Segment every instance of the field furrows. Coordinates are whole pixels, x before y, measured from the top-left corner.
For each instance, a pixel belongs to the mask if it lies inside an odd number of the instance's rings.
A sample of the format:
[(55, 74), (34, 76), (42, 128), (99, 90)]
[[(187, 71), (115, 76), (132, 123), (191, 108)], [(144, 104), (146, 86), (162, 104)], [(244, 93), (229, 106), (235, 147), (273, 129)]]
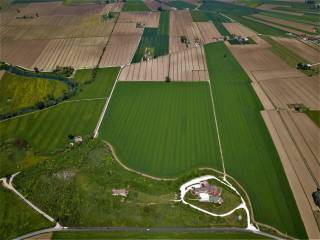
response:
[(140, 23), (145, 27), (150, 27), (155, 28), (159, 26), (159, 24), (160, 12), (121, 12), (117, 22), (120, 23)]
[(184, 51), (178, 52), (147, 61), (143, 61), (139, 63), (129, 65), (124, 68), (120, 74), (119, 79), (121, 81), (165, 81), (167, 75), (173, 81), (206, 81), (209, 79), (207, 69), (204, 53), (203, 47), (196, 47), (194, 48), (190, 48)]
[(272, 17), (258, 14), (254, 14), (253, 17), (259, 19), (263, 21), (267, 21), (272, 23), (279, 24), (285, 26), (287, 26), (291, 28), (296, 29), (303, 31), (306, 31), (311, 33), (315, 32), (315, 27), (312, 25), (295, 22)]
[(268, 22), (261, 20), (260, 20), (256, 18), (245, 16), (242, 17), (252, 21), (266, 25), (272, 27), (277, 28), (284, 31), (292, 33), (299, 35), (304, 35), (305, 33), (301, 31), (296, 30), (286, 27), (278, 25), (274, 23)]
[(318, 145), (320, 138), (320, 129), (303, 113), (296, 113), (284, 111), (264, 111), (262, 114), (277, 149), (292, 190), (294, 194), (298, 208), (303, 219), (309, 238), (316, 238), (319, 236), (319, 232), (313, 212), (317, 210), (311, 195), (319, 184), (320, 158)]
[[(195, 41), (198, 40), (196, 39), (201, 40), (201, 38), (199, 30), (197, 29), (197, 25), (193, 23), (192, 17), (189, 11), (184, 10), (178, 11), (173, 11), (170, 13), (169, 46), (169, 52), (171, 53), (176, 52), (187, 49), (189, 47), (194, 47), (195, 45)], [(189, 42), (187, 47), (187, 44), (182, 42), (181, 39), (182, 36), (186, 37)]]
[(49, 42), (49, 40), (31, 40), (33, 41), (25, 40), (17, 40), (13, 41), (3, 41), (1, 42), (0, 53), (0, 59), (3, 61), (16, 65), (22, 66), (27, 68), (31, 68), (38, 57), (44, 49), (45, 49)]
[(95, 67), (98, 62), (100, 56), (103, 48), (106, 44), (107, 38), (101, 37), (95, 38), (82, 38), (62, 39), (58, 39), (52, 40), (48, 43), (46, 47), (42, 52), (33, 65), (33, 67), (37, 67), (42, 70), (51, 70), (58, 66), (72, 66), (75, 68), (91, 68)]
[(148, 8), (149, 8), (154, 11), (157, 11), (160, 7), (164, 10), (169, 10), (170, 8), (170, 6), (169, 6), (162, 1), (160, 2), (153, 0), (145, 0), (144, 2)]
[(133, 56), (138, 46), (141, 37), (143, 32), (143, 28), (136, 28), (136, 23), (117, 23), (114, 29), (101, 60), (100, 65), (101, 67), (116, 66), (121, 66), (130, 63)]
[(260, 48), (259, 45), (253, 47), (242, 45), (243, 46), (228, 45), (234, 55), (253, 81), (257, 82), (274, 105), (275, 107), (282, 108), (288, 108), (288, 104), (301, 103), (308, 107), (319, 109), (320, 107), (320, 101), (318, 91), (320, 84), (320, 79), (316, 77), (307, 77), (298, 70), (291, 67), (272, 52), (270, 48), (267, 48), (265, 44), (262, 44)]
[(213, 24), (214, 23), (208, 22), (194, 22), (194, 24), (196, 24), (200, 32), (203, 44), (204, 43), (209, 43), (221, 38), (222, 37), (218, 30), (217, 29)]
[(286, 38), (275, 37), (271, 38), (278, 42), (297, 54), (311, 63), (316, 63), (320, 62), (320, 50), (318, 51), (314, 48), (311, 47), (300, 41), (295, 39), (287, 38)]

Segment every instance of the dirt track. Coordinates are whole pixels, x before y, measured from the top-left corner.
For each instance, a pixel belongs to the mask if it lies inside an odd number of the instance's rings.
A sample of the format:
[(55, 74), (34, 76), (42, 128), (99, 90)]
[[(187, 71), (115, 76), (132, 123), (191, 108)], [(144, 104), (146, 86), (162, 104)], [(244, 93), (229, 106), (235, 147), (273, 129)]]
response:
[(264, 111), (262, 114), (277, 149), (290, 185), (295, 197), (297, 205), (304, 223), (309, 238), (316, 239), (319, 237), (320, 233), (313, 212), (317, 210), (311, 195), (319, 184), (319, 164), (320, 160), (319, 155), (319, 149), (318, 144), (320, 140), (320, 130), (304, 113), (295, 113), (284, 111)]

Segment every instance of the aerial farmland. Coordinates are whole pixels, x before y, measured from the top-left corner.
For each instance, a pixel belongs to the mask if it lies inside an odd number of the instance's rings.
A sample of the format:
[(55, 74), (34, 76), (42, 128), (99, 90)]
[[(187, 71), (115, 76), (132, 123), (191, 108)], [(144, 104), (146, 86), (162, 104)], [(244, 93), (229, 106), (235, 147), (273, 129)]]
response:
[(320, 31), (318, 2), (294, 0), (283, 1), (271, 0), (266, 2), (255, 0), (238, 1), (166, 0), (0, 0), (0, 239), (243, 239), (320, 239)]

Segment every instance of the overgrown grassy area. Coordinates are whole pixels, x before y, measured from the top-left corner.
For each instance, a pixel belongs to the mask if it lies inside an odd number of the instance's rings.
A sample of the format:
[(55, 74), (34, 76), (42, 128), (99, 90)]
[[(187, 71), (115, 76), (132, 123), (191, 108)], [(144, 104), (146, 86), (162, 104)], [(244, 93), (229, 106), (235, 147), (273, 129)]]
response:
[(39, 214), (35, 213), (33, 209), (28, 206), (19, 198), (15, 194), (4, 188), (0, 185), (0, 235), (2, 240), (12, 239), (19, 236), (29, 232), (39, 230), (43, 228), (51, 227), (53, 225)]
[(163, 177), (174, 177), (188, 170), (198, 167), (211, 167), (221, 170), (221, 162), (209, 89), (207, 83), (177, 83), (173, 82), (169, 83), (164, 82), (160, 83), (151, 82), (147, 83), (137, 82), (129, 83), (123, 82), (119, 82), (116, 87), (107, 112), (101, 126), (99, 133), (99, 138), (110, 142), (113, 146), (118, 156), (124, 164), (131, 168), (156, 176)]
[[(298, 55), (280, 43), (279, 43), (275, 40), (269, 37), (263, 36), (264, 41), (265, 40), (272, 46), (271, 51), (273, 52), (281, 58), (292, 67), (296, 68), (297, 64), (299, 63), (303, 63), (305, 64), (309, 62), (302, 57), (303, 56)], [(314, 68), (306, 70), (298, 69), (302, 72), (309, 76), (318, 75), (320, 70), (318, 66), (317, 68)]]
[(100, 98), (104, 98), (108, 97), (111, 91), (120, 69), (120, 67), (112, 67), (108, 68), (100, 68), (96, 70), (96, 75), (93, 81), (92, 80), (93, 69), (82, 70), (76, 72), (74, 79), (75, 79), (84, 83), (80, 86), (77, 94), (71, 99), (83, 99)]
[(24, 169), (31, 167), (37, 163), (46, 159), (46, 158), (40, 155), (29, 146), (25, 140), (19, 139), (12, 139), (0, 142), (0, 178), (8, 175), (13, 174)]
[(310, 119), (319, 127), (320, 127), (320, 111), (318, 110), (308, 110), (305, 112)]
[(183, 1), (176, 0), (178, 1), (169, 1), (168, 4), (170, 6), (180, 10), (187, 9), (194, 9), (196, 6), (193, 4)]
[[(174, 181), (164, 181), (154, 180), (126, 170), (115, 161), (106, 145), (99, 140), (86, 140), (81, 145), (57, 154), (48, 155), (48, 160), (40, 162), (38, 165), (24, 171), (17, 176), (14, 183), (18, 190), (38, 206), (56, 219), (65, 226), (104, 226), (177, 227), (188, 226), (192, 227), (207, 226), (242, 226), (246, 223), (244, 210), (240, 210), (226, 218), (214, 217), (201, 213), (179, 202), (171, 201), (177, 197), (180, 184), (192, 177), (210, 173), (208, 171), (187, 174), (181, 179)], [(112, 195), (112, 190), (120, 188), (128, 189), (129, 193), (127, 198)], [(243, 221), (238, 221), (236, 215), (243, 215)]]
[(123, 6), (122, 11), (150, 11), (150, 9), (145, 5), (143, 1), (139, 0), (126, 0), (126, 1)]
[(68, 86), (64, 83), (60, 81), (56, 80), (50, 80), (42, 78), (36, 78), (19, 76), (6, 71), (0, 80), (0, 114), (11, 112), (15, 112), (24, 108), (31, 107), (37, 104), (37, 103), (47, 101), (51, 99), (55, 99), (62, 96), (64, 93), (68, 92)]
[(152, 54), (151, 52), (152, 57), (156, 57), (168, 54), (169, 50), (169, 22), (170, 12), (168, 11), (162, 11), (160, 16), (159, 27), (157, 28), (145, 28), (141, 39), (138, 47), (133, 58), (132, 63), (136, 63), (141, 61), (145, 55), (147, 49), (152, 52)]
[(206, 233), (184, 232), (179, 233), (175, 232), (168, 233), (158, 232), (145, 232), (141, 233), (137, 232), (54, 232), (53, 239), (59, 240), (68, 239), (128, 239), (262, 239), (263, 237), (254, 234), (248, 233), (238, 233), (218, 232)]
[(227, 173), (236, 178), (244, 188), (250, 197), (255, 217), (257, 221), (270, 225), (289, 235), (299, 238), (306, 238), (306, 233), (294, 199), (282, 166), (279, 158), (268, 131), (259, 112), (263, 108), (250, 84), (249, 78), (223, 42), (205, 45), (205, 49), (209, 74), (216, 108), (225, 165)]
[(92, 134), (97, 122), (105, 101), (101, 100), (74, 102), (65, 102), (41, 111), (39, 111), (15, 118), (0, 122), (0, 140), (3, 141), (11, 138), (24, 139), (33, 147), (37, 150), (47, 152), (56, 150), (57, 148), (61, 148), (66, 146), (70, 140), (68, 138), (68, 134), (78, 135), (82, 135)]

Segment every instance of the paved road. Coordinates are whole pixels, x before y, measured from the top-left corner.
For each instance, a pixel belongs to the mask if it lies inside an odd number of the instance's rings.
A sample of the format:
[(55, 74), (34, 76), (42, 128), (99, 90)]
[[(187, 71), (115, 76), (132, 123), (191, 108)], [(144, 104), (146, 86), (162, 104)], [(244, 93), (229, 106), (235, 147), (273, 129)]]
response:
[(258, 235), (273, 239), (280, 239), (280, 238), (271, 234), (265, 233), (260, 231), (256, 232), (241, 228), (214, 228), (216, 227), (209, 228), (187, 227), (176, 227), (172, 228), (166, 227), (161, 228), (161, 227), (144, 228), (140, 227), (72, 227), (70, 228), (50, 228), (37, 231), (29, 233), (20, 237), (16, 238), (17, 240), (24, 239), (35, 236), (41, 234), (56, 231), (80, 232), (116, 232), (114, 231), (123, 232), (139, 232), (144, 233), (148, 232), (165, 233), (193, 232), (200, 233), (211, 233), (215, 232), (224, 233), (222, 232), (229, 233), (254, 233)]

